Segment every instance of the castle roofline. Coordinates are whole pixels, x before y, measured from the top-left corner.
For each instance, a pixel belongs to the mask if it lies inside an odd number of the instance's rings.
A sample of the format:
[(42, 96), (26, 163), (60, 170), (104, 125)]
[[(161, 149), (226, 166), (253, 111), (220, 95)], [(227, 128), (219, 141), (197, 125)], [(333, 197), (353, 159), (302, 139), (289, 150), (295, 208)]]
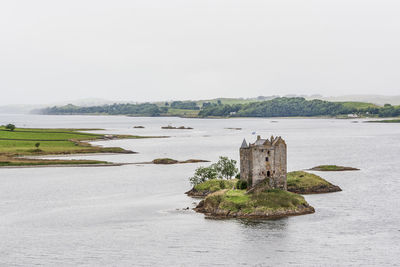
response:
[(264, 145), (268, 142), (270, 141), (266, 139), (260, 139), (262, 138), (258, 139), (257, 140), (254, 144), (255, 145)]
[(244, 138), (241, 146), (241, 148), (248, 148), (248, 145), (245, 139)]
[[(257, 136), (257, 140), (252, 144), (251, 143), (246, 147), (253, 146), (273, 146), (277, 145), (281, 140), (284, 144), (285, 143), (283, 139), (279, 136), (277, 137), (271, 136), (271, 138), (269, 139), (263, 139), (259, 136)], [(246, 144), (247, 146), (247, 143)]]

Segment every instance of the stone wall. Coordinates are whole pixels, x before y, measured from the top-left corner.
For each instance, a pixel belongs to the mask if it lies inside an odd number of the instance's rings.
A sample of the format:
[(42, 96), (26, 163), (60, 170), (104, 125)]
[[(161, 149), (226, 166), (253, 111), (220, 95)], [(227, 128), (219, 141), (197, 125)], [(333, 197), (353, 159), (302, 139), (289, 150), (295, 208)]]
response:
[(286, 144), (282, 141), (275, 146), (274, 167), (274, 175), (273, 173), (274, 178), (273, 180), (274, 184), (273, 187), (282, 189), (287, 190), (287, 151)]
[(253, 151), (249, 148), (241, 148), (240, 151), (240, 179), (246, 181), (250, 186), (252, 183), (252, 170), (251, 172), (252, 166), (252, 157), (251, 153)]
[(240, 173), (241, 179), (247, 181), (249, 185), (255, 185), (261, 181), (267, 179), (267, 182), (271, 188), (287, 189), (286, 179), (287, 167), (287, 154), (285, 142), (281, 138), (271, 139), (271, 141), (268, 140), (262, 145), (249, 144), (248, 147), (240, 149)]

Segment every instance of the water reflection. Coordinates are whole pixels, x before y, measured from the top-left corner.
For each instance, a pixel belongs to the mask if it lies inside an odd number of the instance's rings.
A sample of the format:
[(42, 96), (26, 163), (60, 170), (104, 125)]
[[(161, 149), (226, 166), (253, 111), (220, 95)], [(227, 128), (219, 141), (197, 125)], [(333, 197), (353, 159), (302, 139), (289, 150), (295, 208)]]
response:
[(247, 228), (256, 229), (265, 229), (274, 231), (275, 230), (283, 230), (287, 229), (288, 222), (288, 218), (275, 218), (273, 219), (264, 220), (260, 219), (237, 219), (237, 223), (245, 229)]

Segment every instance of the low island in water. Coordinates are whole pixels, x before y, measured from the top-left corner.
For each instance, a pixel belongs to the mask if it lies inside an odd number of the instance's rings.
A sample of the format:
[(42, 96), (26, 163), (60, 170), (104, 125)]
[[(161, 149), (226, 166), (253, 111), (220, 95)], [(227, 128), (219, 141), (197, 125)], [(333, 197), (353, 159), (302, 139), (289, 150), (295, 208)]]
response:
[(342, 166), (334, 165), (320, 165), (312, 168), (309, 170), (316, 171), (356, 171), (360, 170), (358, 168)]
[(308, 204), (304, 198), (299, 194), (316, 194), (342, 191), (340, 187), (332, 184), (321, 177), (314, 174), (302, 171), (295, 171), (287, 173), (287, 190), (275, 189), (270, 189), (265, 182), (260, 184), (249, 190), (243, 182), (239, 179), (212, 179), (196, 185), (191, 190), (185, 193), (189, 196), (197, 198), (205, 198), (197, 206), (195, 210), (212, 217), (225, 217), (272, 218), (313, 213), (315, 209)]
[(299, 194), (311, 194), (335, 192), (341, 191), (340, 187), (334, 185), (317, 175), (302, 171), (287, 172), (286, 142), (280, 137), (272, 137), (268, 139), (262, 139), (259, 135), (255, 143), (249, 145), (244, 139), (240, 148), (240, 175), (236, 167), (236, 161), (221, 156), (219, 161), (208, 167), (201, 167), (196, 170), (194, 176), (189, 179), (193, 186), (191, 190), (185, 193), (189, 196), (203, 198), (194, 210), (210, 217), (259, 218), (273, 218), (314, 213), (314, 208)]
[(195, 209), (196, 211), (212, 217), (225, 217), (248, 218), (275, 218), (296, 215), (309, 214), (315, 212), (314, 208), (307, 203), (303, 196), (283, 190), (277, 189), (262, 190), (250, 193), (245, 190), (235, 189), (224, 189), (211, 194), (201, 201)]

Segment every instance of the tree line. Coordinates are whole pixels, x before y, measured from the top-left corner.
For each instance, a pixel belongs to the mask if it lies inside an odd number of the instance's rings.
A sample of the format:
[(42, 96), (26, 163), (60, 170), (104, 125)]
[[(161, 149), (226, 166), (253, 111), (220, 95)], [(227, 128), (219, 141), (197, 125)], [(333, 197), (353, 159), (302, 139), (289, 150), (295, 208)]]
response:
[(82, 107), (69, 104), (65, 106), (56, 106), (43, 109), (38, 112), (42, 114), (98, 114), (121, 115), (152, 116), (159, 116), (167, 113), (169, 108), (199, 110), (198, 117), (211, 117), (215, 116), (222, 117), (288, 117), (303, 116), (307, 117), (312, 116), (334, 116), (350, 114), (385, 117), (393, 117), (400, 116), (400, 106), (393, 106), (387, 103), (382, 107), (371, 105), (361, 105), (361, 107), (355, 103), (347, 102), (332, 102), (320, 100), (307, 100), (301, 97), (281, 97), (265, 101), (261, 101), (242, 104), (224, 104), (220, 102), (215, 103), (205, 102), (200, 109), (195, 101), (175, 101), (170, 104), (160, 107), (155, 104), (150, 103), (136, 104), (117, 104), (86, 107)]
[(372, 105), (360, 108), (356, 105), (352, 105), (348, 103), (323, 101), (324, 100), (307, 100), (301, 97), (296, 97), (290, 98), (282, 97), (270, 100), (250, 103), (246, 104), (222, 105), (214, 104), (208, 105), (199, 112), (199, 116), (204, 117), (217, 116), (228, 117), (288, 117), (303, 116), (307, 117), (312, 116), (333, 116), (349, 114), (368, 115), (383, 117), (391, 117), (400, 116), (400, 106), (394, 106), (387, 104), (383, 107), (374, 106)]
[(64, 106), (56, 106), (43, 109), (38, 112), (44, 114), (66, 115), (69, 114), (97, 114), (120, 115), (129, 115), (152, 116), (158, 116), (161, 114), (161, 110), (157, 105), (149, 103), (142, 104), (117, 104), (97, 106), (84, 107), (76, 106), (71, 104)]

